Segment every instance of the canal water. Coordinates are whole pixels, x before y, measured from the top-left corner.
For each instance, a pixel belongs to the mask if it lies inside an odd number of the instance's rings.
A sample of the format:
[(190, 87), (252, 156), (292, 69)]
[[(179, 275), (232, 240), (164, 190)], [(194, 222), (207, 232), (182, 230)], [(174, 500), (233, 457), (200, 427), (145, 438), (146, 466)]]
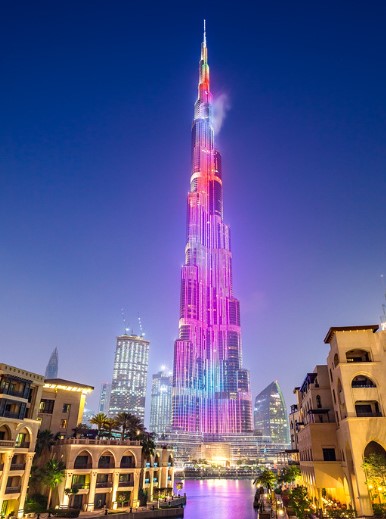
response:
[(187, 496), (187, 505), (185, 506), (184, 519), (256, 519), (257, 515), (253, 507), (253, 501), (256, 489), (253, 485), (251, 480), (207, 479), (209, 480), (183, 480), (183, 489), (178, 491), (181, 493), (185, 492)]

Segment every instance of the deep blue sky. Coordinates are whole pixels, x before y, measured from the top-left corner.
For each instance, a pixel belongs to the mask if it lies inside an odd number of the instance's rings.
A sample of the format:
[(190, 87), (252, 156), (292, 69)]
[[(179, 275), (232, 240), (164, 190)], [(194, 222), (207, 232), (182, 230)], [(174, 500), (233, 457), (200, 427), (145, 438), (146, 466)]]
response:
[(173, 342), (178, 332), (179, 280), (185, 242), (185, 208), (190, 172), (190, 133), (196, 90), (203, 17), (207, 19), (209, 58), (213, 94), (227, 94), (231, 106), (216, 144), (223, 155), (225, 221), (231, 225), (235, 292), (241, 303), (245, 365), (251, 370), (253, 397), (275, 378), (279, 380), (289, 406), (293, 400), (292, 390), (316, 364), (325, 362), (328, 347), (322, 341), (330, 326), (378, 323), (384, 295), (380, 275), (386, 271), (385, 219), (386, 215), (386, 5), (384, 1), (248, 2), (200, 2), (68, 1), (8, 1), (0, 5), (0, 239), (0, 360), (41, 374), (55, 345), (60, 351), (60, 376), (96, 386), (90, 405), (96, 407), (100, 383), (111, 379), (116, 335), (123, 331), (121, 308), (136, 332), (138, 314), (151, 345), (149, 374), (155, 372), (162, 362), (172, 365)]

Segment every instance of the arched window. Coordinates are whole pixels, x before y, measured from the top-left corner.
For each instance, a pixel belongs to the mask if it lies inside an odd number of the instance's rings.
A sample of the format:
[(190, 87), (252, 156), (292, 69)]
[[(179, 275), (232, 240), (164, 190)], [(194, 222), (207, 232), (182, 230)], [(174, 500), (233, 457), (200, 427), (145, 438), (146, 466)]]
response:
[(371, 379), (364, 375), (358, 375), (352, 380), (351, 387), (354, 388), (369, 388), (376, 387), (376, 385)]
[(351, 350), (346, 353), (346, 358), (347, 362), (357, 362), (355, 363), (364, 362), (369, 362), (371, 361), (370, 357), (369, 352), (364, 350), (358, 349), (353, 349), (355, 350)]
[(333, 362), (334, 360), (334, 364), (335, 368), (337, 366), (339, 362), (339, 358), (337, 352), (334, 356)]

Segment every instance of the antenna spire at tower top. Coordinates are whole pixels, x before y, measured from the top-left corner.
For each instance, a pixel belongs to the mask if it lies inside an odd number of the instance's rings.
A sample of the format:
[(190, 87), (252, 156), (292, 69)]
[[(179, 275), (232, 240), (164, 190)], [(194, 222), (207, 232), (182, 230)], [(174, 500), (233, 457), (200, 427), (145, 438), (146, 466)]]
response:
[(203, 40), (204, 45), (206, 45), (206, 21), (204, 18), (204, 25)]

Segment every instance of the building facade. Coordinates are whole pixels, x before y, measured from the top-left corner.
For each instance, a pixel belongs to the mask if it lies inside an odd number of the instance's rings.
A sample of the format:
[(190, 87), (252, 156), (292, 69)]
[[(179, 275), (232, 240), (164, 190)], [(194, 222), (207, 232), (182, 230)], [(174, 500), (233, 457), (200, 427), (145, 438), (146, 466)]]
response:
[(45, 371), (45, 378), (52, 379), (54, 379), (58, 377), (58, 367), (59, 362), (58, 351), (56, 346), (51, 355)]
[(150, 430), (159, 436), (166, 433), (165, 432), (170, 428), (172, 415), (171, 411), (172, 399), (172, 388), (173, 378), (170, 372), (164, 369), (160, 371), (152, 376), (151, 402), (150, 417)]
[(312, 373), (308, 373), (301, 386), (294, 388), (299, 402), (291, 408), (290, 423), (292, 451), (297, 451), (303, 480), (313, 501), (318, 508), (325, 508), (329, 503), (356, 510), (357, 514), (367, 516), (373, 515), (373, 507), (382, 506), (386, 507), (385, 495), (381, 488), (373, 488), (363, 466), (364, 460), (372, 454), (381, 454), (386, 465), (386, 331), (378, 331), (378, 325), (335, 327), (329, 329), (324, 342), (330, 346), (326, 365), (317, 366)]
[(99, 403), (98, 408), (98, 412), (101, 413), (108, 414), (110, 405), (111, 387), (111, 383), (104, 383), (101, 385)]
[(125, 334), (117, 337), (114, 366), (109, 411), (109, 416), (114, 416), (121, 412), (129, 412), (135, 415), (144, 422), (146, 392), (148, 368), (149, 346), (150, 343), (141, 336)]
[(74, 435), (74, 431), (82, 421), (84, 408), (87, 395), (93, 391), (94, 387), (62, 379), (45, 379), (42, 395), (39, 407), (39, 412), (38, 417), (41, 423), (40, 430), (50, 430), (54, 435), (58, 435), (63, 438)]
[(199, 65), (198, 97), (194, 107), (194, 116), (192, 130), (192, 169), (187, 204), (187, 239), (185, 249), (185, 260), (181, 273), (179, 336), (175, 342), (174, 357), (172, 411), (172, 424), (174, 429), (194, 433), (214, 434), (243, 433), (252, 431), (252, 410), (249, 377), (249, 372), (242, 367), (242, 355), (239, 301), (233, 296), (232, 283), (232, 258), (229, 226), (223, 222), (223, 183), (220, 153), (216, 150), (214, 142), (212, 95), (210, 91), (208, 57), (205, 28)]
[(91, 511), (105, 508), (116, 509), (122, 507), (138, 507), (138, 489), (146, 490), (149, 500), (152, 500), (158, 489), (173, 489), (174, 481), (174, 464), (172, 450), (165, 448), (157, 448), (152, 456), (142, 456), (142, 448), (138, 442), (126, 440), (68, 438), (58, 441), (53, 448), (54, 455), (65, 463), (65, 472), (63, 481), (59, 485), (57, 491), (53, 497), (53, 506), (80, 508), (85, 511)]
[(31, 467), (35, 452), (36, 439), (40, 423), (38, 419), (38, 411), (44, 380), (43, 376), (5, 364), (0, 364), (0, 517), (13, 516), (23, 517), (24, 504), (28, 487)]

